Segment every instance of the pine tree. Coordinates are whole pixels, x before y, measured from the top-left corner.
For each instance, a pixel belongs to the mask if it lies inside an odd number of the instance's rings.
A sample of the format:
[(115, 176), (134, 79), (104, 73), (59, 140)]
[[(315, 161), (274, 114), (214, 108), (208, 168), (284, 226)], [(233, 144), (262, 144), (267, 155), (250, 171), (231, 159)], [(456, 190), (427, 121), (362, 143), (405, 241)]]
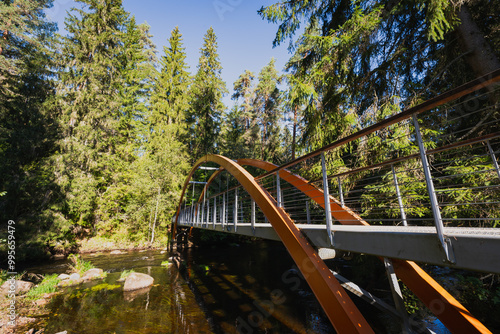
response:
[(189, 140), (189, 148), (192, 156), (195, 160), (204, 155), (210, 153), (218, 153), (221, 139), (219, 135), (221, 127), (222, 117), (225, 107), (222, 101), (222, 97), (227, 91), (225, 84), (221, 78), (221, 73), (222, 69), (217, 52), (217, 46), (216, 35), (211, 27), (204, 36), (204, 42), (200, 52), (198, 68), (191, 91), (192, 98), (190, 111), (188, 119), (190, 135)]
[[(254, 92), (255, 88), (253, 82), (255, 75), (250, 70), (246, 70), (239, 77), (234, 84), (232, 99), (236, 101), (235, 107), (229, 111), (225, 117), (224, 134), (224, 150), (223, 154), (229, 157), (236, 158), (256, 158), (258, 155), (258, 149), (260, 137), (259, 135), (260, 131), (254, 106)], [(241, 98), (242, 104), (238, 103)]]
[(284, 120), (282, 100), (282, 93), (278, 86), (282, 82), (282, 77), (275, 68), (275, 60), (273, 57), (268, 64), (260, 71), (258, 78), (258, 83), (255, 90), (255, 99), (254, 103), (260, 129), (261, 133), (260, 148), (260, 159), (271, 162), (277, 161), (279, 154), (277, 153), (281, 144), (280, 140), (281, 126), (279, 122)]

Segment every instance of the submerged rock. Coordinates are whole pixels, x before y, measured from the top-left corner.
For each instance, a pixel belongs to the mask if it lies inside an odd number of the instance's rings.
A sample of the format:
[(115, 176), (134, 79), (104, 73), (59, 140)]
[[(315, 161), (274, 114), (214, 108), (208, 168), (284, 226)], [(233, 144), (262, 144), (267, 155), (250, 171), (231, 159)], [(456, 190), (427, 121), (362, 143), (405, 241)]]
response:
[[(79, 278), (78, 279), (71, 279), (63, 280), (58, 283), (58, 287), (66, 287), (78, 285), (82, 283), (83, 283), (83, 279)], [(77, 276), (79, 277), (79, 275)]]
[(148, 287), (139, 289), (131, 291), (124, 291), (124, 300), (128, 302), (130, 302), (132, 301), (139, 296), (140, 296), (147, 293), (151, 290), (151, 286)]
[(123, 254), (123, 252), (119, 250), (114, 250), (109, 253), (113, 255), (116, 254)]
[(149, 287), (149, 286), (153, 285), (154, 279), (150, 276), (146, 274), (133, 272), (126, 278), (125, 282), (124, 287), (123, 286), (124, 291), (131, 291)]

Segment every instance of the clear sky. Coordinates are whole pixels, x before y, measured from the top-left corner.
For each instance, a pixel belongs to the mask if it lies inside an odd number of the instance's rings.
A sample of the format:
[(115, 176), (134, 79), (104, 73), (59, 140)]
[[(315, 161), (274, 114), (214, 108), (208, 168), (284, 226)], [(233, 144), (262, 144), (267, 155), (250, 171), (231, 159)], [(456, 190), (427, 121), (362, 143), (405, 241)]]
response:
[[(273, 48), (272, 43), (277, 29), (277, 25), (265, 21), (256, 13), (259, 8), (275, 3), (279, 0), (262, 0), (258, 1), (248, 0), (123, 0), (124, 9), (135, 16), (138, 23), (146, 22), (150, 25), (154, 43), (157, 47), (159, 56), (163, 55), (163, 48), (166, 44), (172, 30), (175, 26), (179, 26), (180, 32), (182, 33), (187, 54), (187, 60), (191, 73), (195, 74), (204, 35), (211, 25), (217, 37), (220, 60), (223, 67), (222, 76), (230, 93), (223, 99), (229, 109), (233, 103), (230, 99), (234, 82), (245, 69), (252, 70), (256, 75), (270, 61), (271, 57), (275, 57), (277, 69), (281, 70), (290, 56), (287, 50), (287, 41), (284, 45)], [(54, 0), (54, 7), (47, 11), (48, 16), (59, 24), (60, 32), (65, 35), (63, 22), (66, 15), (66, 11), (75, 6), (74, 0)]]

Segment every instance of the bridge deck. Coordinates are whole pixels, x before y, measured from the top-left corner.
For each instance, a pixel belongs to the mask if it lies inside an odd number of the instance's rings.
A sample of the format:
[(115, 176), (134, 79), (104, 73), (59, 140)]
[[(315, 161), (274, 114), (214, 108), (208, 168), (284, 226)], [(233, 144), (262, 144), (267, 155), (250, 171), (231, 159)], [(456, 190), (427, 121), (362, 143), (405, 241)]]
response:
[[(465, 269), (500, 274), (500, 265), (497, 260), (497, 254), (500, 254), (500, 230), (488, 228), (465, 228), (449, 227), (444, 229), (445, 234), (448, 238), (452, 248), (456, 263), (450, 263), (444, 260), (446, 258), (435, 232), (435, 227), (413, 226), (374, 226), (332, 225), (333, 245), (331, 244), (326, 231), (326, 225), (312, 224), (295, 224), (316, 248), (329, 248), (384, 257), (401, 259)], [(224, 229), (221, 223), (198, 224), (196, 228), (232, 233), (279, 241), (281, 241), (270, 223), (255, 223), (253, 229), (251, 223), (237, 223), (236, 232), (234, 224), (226, 224)], [(182, 226), (191, 227), (191, 224), (178, 223)]]

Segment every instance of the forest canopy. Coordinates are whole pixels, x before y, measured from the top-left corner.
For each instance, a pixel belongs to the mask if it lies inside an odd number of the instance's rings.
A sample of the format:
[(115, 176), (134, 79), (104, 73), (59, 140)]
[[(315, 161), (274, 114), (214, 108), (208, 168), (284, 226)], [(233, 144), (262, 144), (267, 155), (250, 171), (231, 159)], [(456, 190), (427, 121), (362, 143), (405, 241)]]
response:
[[(216, 32), (212, 27), (205, 32), (196, 68), (189, 69), (181, 30), (176, 26), (160, 52), (153, 43), (150, 28), (125, 10), (121, 0), (78, 0), (65, 19), (65, 36), (58, 34), (56, 25), (44, 15), (53, 4), (52, 0), (0, 0), (0, 212), (2, 221), (15, 220), (19, 227), (19, 249), (33, 257), (76, 250), (79, 240), (92, 238), (130, 244), (151, 244), (164, 242), (169, 224), (177, 206), (182, 185), (192, 163), (206, 154), (215, 153), (232, 158), (254, 158), (281, 164), (456, 86), (500, 68), (500, 2), (491, 0), (450, 1), (440, 0), (392, 0), (280, 1), (255, 13), (276, 26), (275, 45), (289, 43), (290, 56), (285, 69), (277, 68), (273, 58), (257, 73), (245, 69), (234, 83), (224, 83), (221, 75), (224, 65), (220, 60)], [(233, 106), (225, 106), (223, 97), (231, 95)]]

